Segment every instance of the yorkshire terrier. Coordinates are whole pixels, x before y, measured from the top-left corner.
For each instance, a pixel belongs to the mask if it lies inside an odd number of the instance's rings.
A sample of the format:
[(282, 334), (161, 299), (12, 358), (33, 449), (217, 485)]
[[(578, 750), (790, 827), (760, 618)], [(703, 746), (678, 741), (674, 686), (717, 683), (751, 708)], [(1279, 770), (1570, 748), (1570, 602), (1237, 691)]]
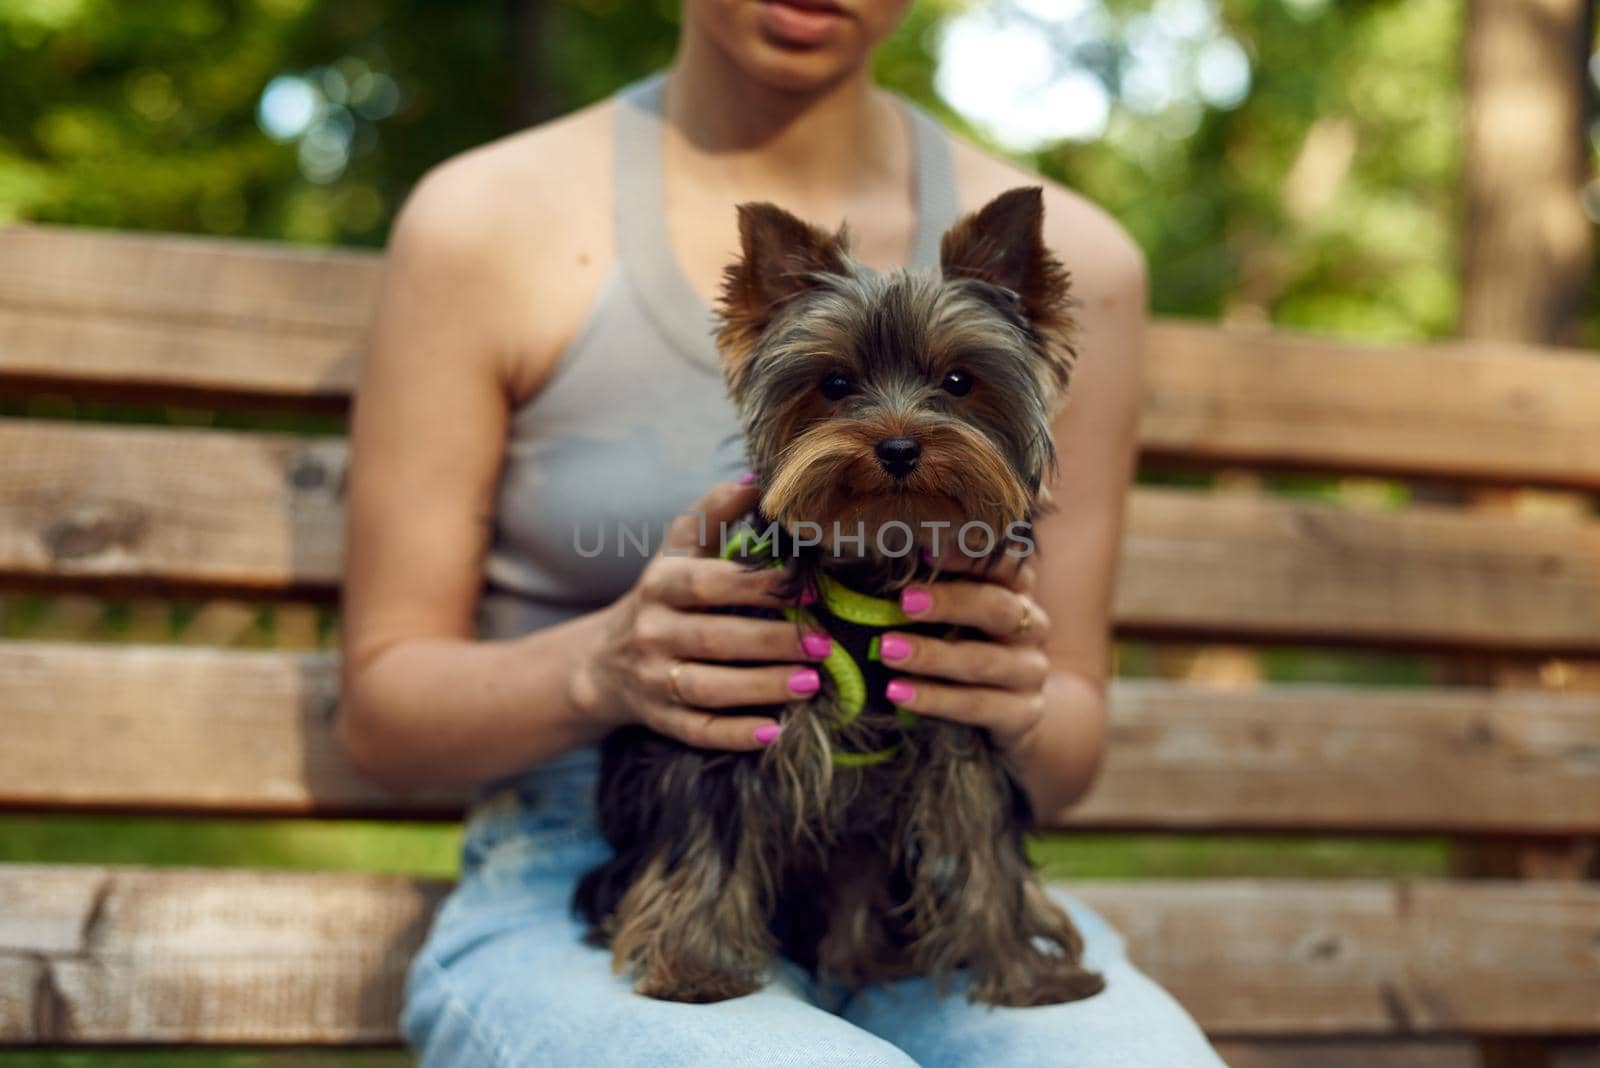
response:
[(767, 203), (739, 207), (742, 257), (726, 270), (716, 341), (761, 491), (758, 513), (728, 540), (723, 556), (784, 570), (793, 603), (787, 618), (833, 636), (821, 693), (776, 711), (784, 729), (764, 752), (730, 753), (693, 748), (640, 727), (620, 729), (604, 743), (597, 803), (600, 825), (615, 855), (581, 880), (574, 898), (596, 944), (609, 944), (617, 970), (633, 969), (638, 992), (661, 999), (710, 1003), (757, 990), (779, 952), (846, 989), (921, 974), (941, 983), (965, 970), (971, 1000), (1014, 1007), (1062, 1002), (1096, 994), (1103, 979), (1083, 967), (1081, 935), (1034, 875), (1024, 849), (1033, 814), (1015, 770), (982, 729), (914, 715), (888, 701), (875, 635), (884, 628), (948, 632), (911, 623), (884, 594), (938, 576), (938, 544), (983, 542), (984, 564), (1026, 549), (1054, 454), (1049, 424), (1066, 392), (1074, 357), (1068, 274), (1042, 241), (1042, 192), (1028, 187), (1003, 194), (943, 235), (940, 269), (880, 274), (850, 257), (846, 232), (826, 233)]

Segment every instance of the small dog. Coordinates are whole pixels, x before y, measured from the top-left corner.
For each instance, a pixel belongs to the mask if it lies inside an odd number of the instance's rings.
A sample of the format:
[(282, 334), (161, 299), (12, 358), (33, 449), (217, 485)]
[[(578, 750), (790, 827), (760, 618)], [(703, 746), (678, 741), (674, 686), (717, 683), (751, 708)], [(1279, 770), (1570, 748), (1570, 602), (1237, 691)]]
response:
[(1017, 1006), (1065, 1002), (1097, 993), (1103, 980), (1081, 965), (1082, 938), (1030, 869), (1023, 844), (1032, 811), (1014, 772), (981, 729), (913, 715), (888, 703), (874, 638), (881, 629), (919, 630), (882, 594), (938, 575), (916, 550), (976, 529), (1009, 534), (985, 543), (991, 558), (1025, 543), (1054, 454), (1049, 423), (1065, 394), (1074, 358), (1067, 272), (1043, 245), (1041, 191), (1013, 189), (958, 223), (942, 238), (940, 270), (878, 274), (850, 257), (845, 232), (827, 234), (766, 203), (739, 207), (742, 258), (726, 270), (717, 345), (762, 491), (758, 513), (723, 552), (752, 566), (783, 566), (796, 605), (786, 615), (834, 636), (821, 695), (783, 707), (779, 738), (762, 753), (710, 753), (636, 727), (617, 731), (604, 743), (597, 811), (615, 856), (582, 879), (574, 897), (596, 943), (611, 945), (616, 970), (633, 969), (638, 992), (662, 999), (709, 1003), (757, 990), (778, 952), (847, 988), (918, 974), (942, 981), (965, 968), (974, 1001)]

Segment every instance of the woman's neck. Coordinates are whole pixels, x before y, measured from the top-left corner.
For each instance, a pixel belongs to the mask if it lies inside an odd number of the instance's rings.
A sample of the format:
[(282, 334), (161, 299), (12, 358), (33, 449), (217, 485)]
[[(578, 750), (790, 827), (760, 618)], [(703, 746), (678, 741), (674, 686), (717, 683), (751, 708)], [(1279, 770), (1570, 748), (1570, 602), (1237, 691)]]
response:
[(901, 133), (896, 108), (875, 91), (865, 68), (815, 91), (785, 91), (753, 80), (711, 41), (693, 33), (685, 35), (668, 80), (664, 103), (665, 119), (697, 156), (714, 157), (725, 173), (753, 186), (848, 189), (865, 187), (895, 167)]

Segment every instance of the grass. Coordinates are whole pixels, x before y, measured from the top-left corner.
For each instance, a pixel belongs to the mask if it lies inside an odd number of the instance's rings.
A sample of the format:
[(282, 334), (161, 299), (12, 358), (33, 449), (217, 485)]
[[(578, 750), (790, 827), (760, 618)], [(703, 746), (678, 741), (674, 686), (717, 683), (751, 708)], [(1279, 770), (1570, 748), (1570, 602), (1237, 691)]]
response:
[(1137, 835), (1066, 832), (1035, 836), (1029, 851), (1045, 877), (1054, 880), (1253, 877), (1270, 878), (1365, 878), (1423, 876), (1447, 875), (1451, 847), (1446, 840), (1433, 838), (1373, 839), (1321, 836), (1199, 834), (1153, 834)]
[(395, 822), (7, 815), (0, 817), (0, 863), (78, 863), (375, 872), (437, 878), (455, 877), (461, 834), (459, 825)]
[[(371, 872), (434, 878), (454, 878), (461, 835), (458, 825), (392, 822), (12, 815), (0, 817), (0, 862), (81, 863)], [(1035, 836), (1031, 851), (1047, 877), (1054, 879), (1110, 879), (1212, 877), (1392, 877), (1448, 874), (1449, 844), (1442, 838), (1375, 839), (1327, 836), (1058, 832)]]

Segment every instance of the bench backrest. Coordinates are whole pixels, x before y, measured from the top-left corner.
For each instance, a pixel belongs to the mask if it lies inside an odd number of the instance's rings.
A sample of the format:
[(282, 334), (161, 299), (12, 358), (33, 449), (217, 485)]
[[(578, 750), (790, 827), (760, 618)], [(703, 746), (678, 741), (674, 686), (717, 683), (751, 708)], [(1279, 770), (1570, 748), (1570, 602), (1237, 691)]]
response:
[[(1147, 481), (1132, 496), (1114, 619), (1145, 660), (1193, 662), (1193, 648), (1285, 647), (1403, 653), (1417, 677), (1500, 685), (1262, 684), (1257, 660), (1235, 651), (1240, 672), (1118, 679), (1110, 758), (1092, 797), (1057, 822), (1087, 829), (1445, 834), (1469, 844), (1517, 842), (1515, 870), (1583, 874), (1578, 840), (1600, 834), (1600, 698), (1592, 694), (1600, 631), (1600, 360), (1575, 352), (1458, 344), (1363, 347), (1272, 332), (1163, 321), (1152, 331), (1141, 434)], [(438, 817), (460, 810), (454, 795), (389, 798), (345, 770), (330, 734), (337, 695), (326, 621), (339, 586), (345, 445), (340, 435), (382, 266), (372, 254), (23, 226), (0, 230), (0, 392), (74, 398), (79, 404), (174, 405), (224, 414), (180, 426), (32, 416), (0, 418), (0, 591), (276, 605), (285, 648), (245, 649), (208, 646), (204, 625), (176, 644), (0, 641), (0, 806), (24, 810)], [(1088, 889), (1128, 932), (1137, 952), (1217, 1033), (1239, 1035), (1600, 1033), (1600, 894), (1582, 882), (1239, 882), (1230, 880)], [(398, 972), (440, 888), (381, 879), (0, 868), (0, 946), (27, 944), (58, 967), (17, 1013), (0, 992), (0, 1038), (67, 1041), (391, 1039)], [(232, 942), (304, 951), (272, 976), (234, 977), (233, 994), (163, 1030), (131, 1009), (149, 972), (91, 979), (66, 963), (96, 922), (142, 946), (158, 932), (193, 951), (166, 993), (222, 968), (202, 929), (173, 921), (207, 902), (233, 926)], [(1285, 474), (1340, 475), (1353, 490), (1336, 499), (1264, 491)], [(328, 432), (261, 430), (277, 412), (309, 417)], [(333, 985), (289, 998), (281, 984), (297, 974)], [(276, 981), (274, 1009), (242, 1007)], [(319, 918), (298, 937), (282, 933), (294, 916)], [(1475, 1055), (1450, 1038), (1433, 1053)]]

